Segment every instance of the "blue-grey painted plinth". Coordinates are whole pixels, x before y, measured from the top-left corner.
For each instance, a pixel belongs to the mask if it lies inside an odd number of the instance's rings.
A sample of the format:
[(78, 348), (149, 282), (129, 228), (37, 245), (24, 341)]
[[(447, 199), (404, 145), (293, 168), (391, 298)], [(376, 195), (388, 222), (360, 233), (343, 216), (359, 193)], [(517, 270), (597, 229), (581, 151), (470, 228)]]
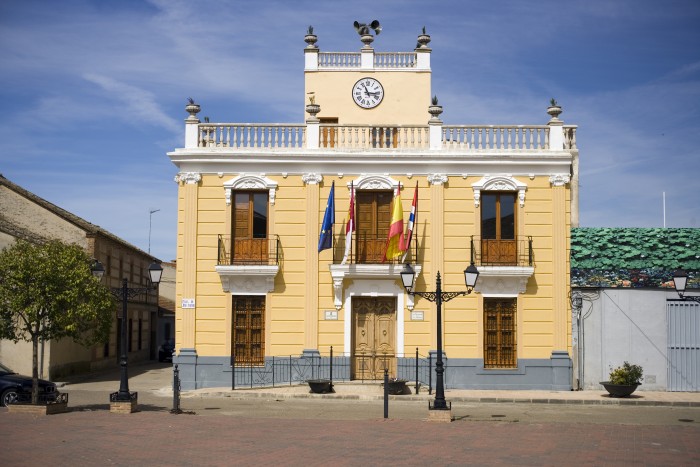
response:
[[(329, 357), (311, 351), (298, 356), (266, 357), (264, 365), (243, 367), (236, 367), (233, 375), (230, 357), (198, 357), (193, 349), (182, 349), (174, 361), (179, 365), (182, 390), (217, 387), (240, 388), (278, 386), (302, 383), (310, 379), (329, 379)], [(469, 359), (449, 358), (443, 354), (445, 385), (446, 389), (572, 390), (572, 363), (567, 351), (554, 351), (549, 359), (520, 359), (516, 369), (484, 369), (483, 359)], [(333, 357), (333, 381), (348, 381), (350, 377), (351, 358), (343, 356)], [(412, 382), (415, 378), (415, 358), (398, 358), (398, 376)], [(427, 369), (427, 359), (420, 361), (419, 380), (426, 384), (429, 370), (432, 376), (432, 386), (435, 387), (435, 353), (432, 354), (432, 369)]]
[(572, 362), (567, 352), (554, 351), (549, 359), (519, 359), (517, 368), (511, 369), (490, 369), (484, 368), (483, 359), (448, 359), (445, 363), (445, 388), (456, 389), (512, 390), (552, 390), (559, 391), (572, 389)]
[(197, 380), (196, 375), (197, 361), (198, 359), (196, 349), (186, 349), (182, 348), (178, 354), (173, 357), (173, 365), (177, 364), (178, 366), (181, 390), (192, 390), (197, 388), (196, 383)]

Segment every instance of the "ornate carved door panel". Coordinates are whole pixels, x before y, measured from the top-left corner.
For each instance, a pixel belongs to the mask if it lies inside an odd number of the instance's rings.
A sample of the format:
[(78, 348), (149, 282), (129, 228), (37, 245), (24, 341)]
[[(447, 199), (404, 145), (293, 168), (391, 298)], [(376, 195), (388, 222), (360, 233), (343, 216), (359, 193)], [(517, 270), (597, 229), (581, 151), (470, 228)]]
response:
[(354, 297), (352, 301), (353, 333), (352, 379), (382, 380), (384, 375), (384, 369), (388, 368), (390, 375), (395, 375), (396, 369), (395, 335), (396, 323), (396, 299), (392, 297)]

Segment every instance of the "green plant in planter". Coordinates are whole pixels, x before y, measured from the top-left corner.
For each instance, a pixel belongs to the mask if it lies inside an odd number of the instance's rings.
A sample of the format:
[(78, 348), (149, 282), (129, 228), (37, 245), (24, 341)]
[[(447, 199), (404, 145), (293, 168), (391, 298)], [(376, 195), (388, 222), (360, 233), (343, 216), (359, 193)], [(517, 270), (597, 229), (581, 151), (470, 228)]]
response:
[(609, 375), (609, 383), (617, 385), (640, 385), (643, 378), (643, 370), (641, 366), (637, 365), (632, 365), (625, 361), (623, 365), (612, 370)]

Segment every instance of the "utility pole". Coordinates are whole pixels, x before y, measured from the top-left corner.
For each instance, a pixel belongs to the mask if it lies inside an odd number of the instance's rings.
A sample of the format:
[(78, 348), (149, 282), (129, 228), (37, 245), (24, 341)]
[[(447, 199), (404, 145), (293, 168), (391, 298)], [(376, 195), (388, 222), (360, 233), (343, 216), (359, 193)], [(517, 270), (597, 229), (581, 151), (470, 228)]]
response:
[(149, 228), (148, 247), (148, 254), (150, 254), (151, 238), (152, 217), (152, 215), (156, 212), (160, 211), (160, 209), (151, 209), (149, 215)]

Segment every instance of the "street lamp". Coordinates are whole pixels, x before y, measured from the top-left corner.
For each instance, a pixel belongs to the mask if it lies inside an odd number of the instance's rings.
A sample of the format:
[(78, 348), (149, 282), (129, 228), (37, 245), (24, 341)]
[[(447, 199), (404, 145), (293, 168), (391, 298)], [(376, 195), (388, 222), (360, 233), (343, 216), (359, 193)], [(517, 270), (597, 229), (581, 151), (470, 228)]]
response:
[(435, 399), (432, 405), (428, 405), (430, 410), (450, 410), (445, 399), (444, 392), (444, 369), (442, 357), (443, 350), (442, 347), (442, 303), (449, 301), (458, 296), (470, 294), (473, 290), (479, 276), (479, 272), (472, 262), (464, 271), (465, 281), (467, 287), (467, 291), (450, 292), (442, 291), (440, 271), (437, 272), (436, 285), (436, 291), (432, 292), (420, 292), (413, 290), (415, 278), (415, 272), (410, 263), (406, 263), (401, 273), (402, 284), (409, 295), (417, 295), (426, 299), (431, 302), (435, 302), (437, 307), (437, 347), (436, 372), (436, 388)]
[[(111, 293), (118, 299), (122, 300), (121, 350), (120, 363), (121, 368), (120, 387), (119, 391), (110, 394), (110, 401), (115, 402), (124, 402), (137, 401), (137, 392), (131, 393), (128, 386), (128, 374), (127, 370), (128, 364), (127, 335), (127, 303), (128, 299), (148, 292), (157, 288), (161, 278), (163, 270), (160, 264), (154, 262), (149, 265), (148, 269), (150, 284), (148, 287), (133, 288), (128, 288), (128, 283), (126, 277), (122, 281), (122, 286), (117, 288), (112, 288)], [(92, 274), (100, 280), (106, 271), (100, 261), (95, 260), (91, 268)]]
[(688, 275), (686, 271), (682, 269), (677, 269), (673, 275), (673, 279), (674, 287), (679, 296), (681, 300), (688, 301), (694, 301), (700, 303), (700, 296), (684, 296), (685, 291), (688, 278)]

